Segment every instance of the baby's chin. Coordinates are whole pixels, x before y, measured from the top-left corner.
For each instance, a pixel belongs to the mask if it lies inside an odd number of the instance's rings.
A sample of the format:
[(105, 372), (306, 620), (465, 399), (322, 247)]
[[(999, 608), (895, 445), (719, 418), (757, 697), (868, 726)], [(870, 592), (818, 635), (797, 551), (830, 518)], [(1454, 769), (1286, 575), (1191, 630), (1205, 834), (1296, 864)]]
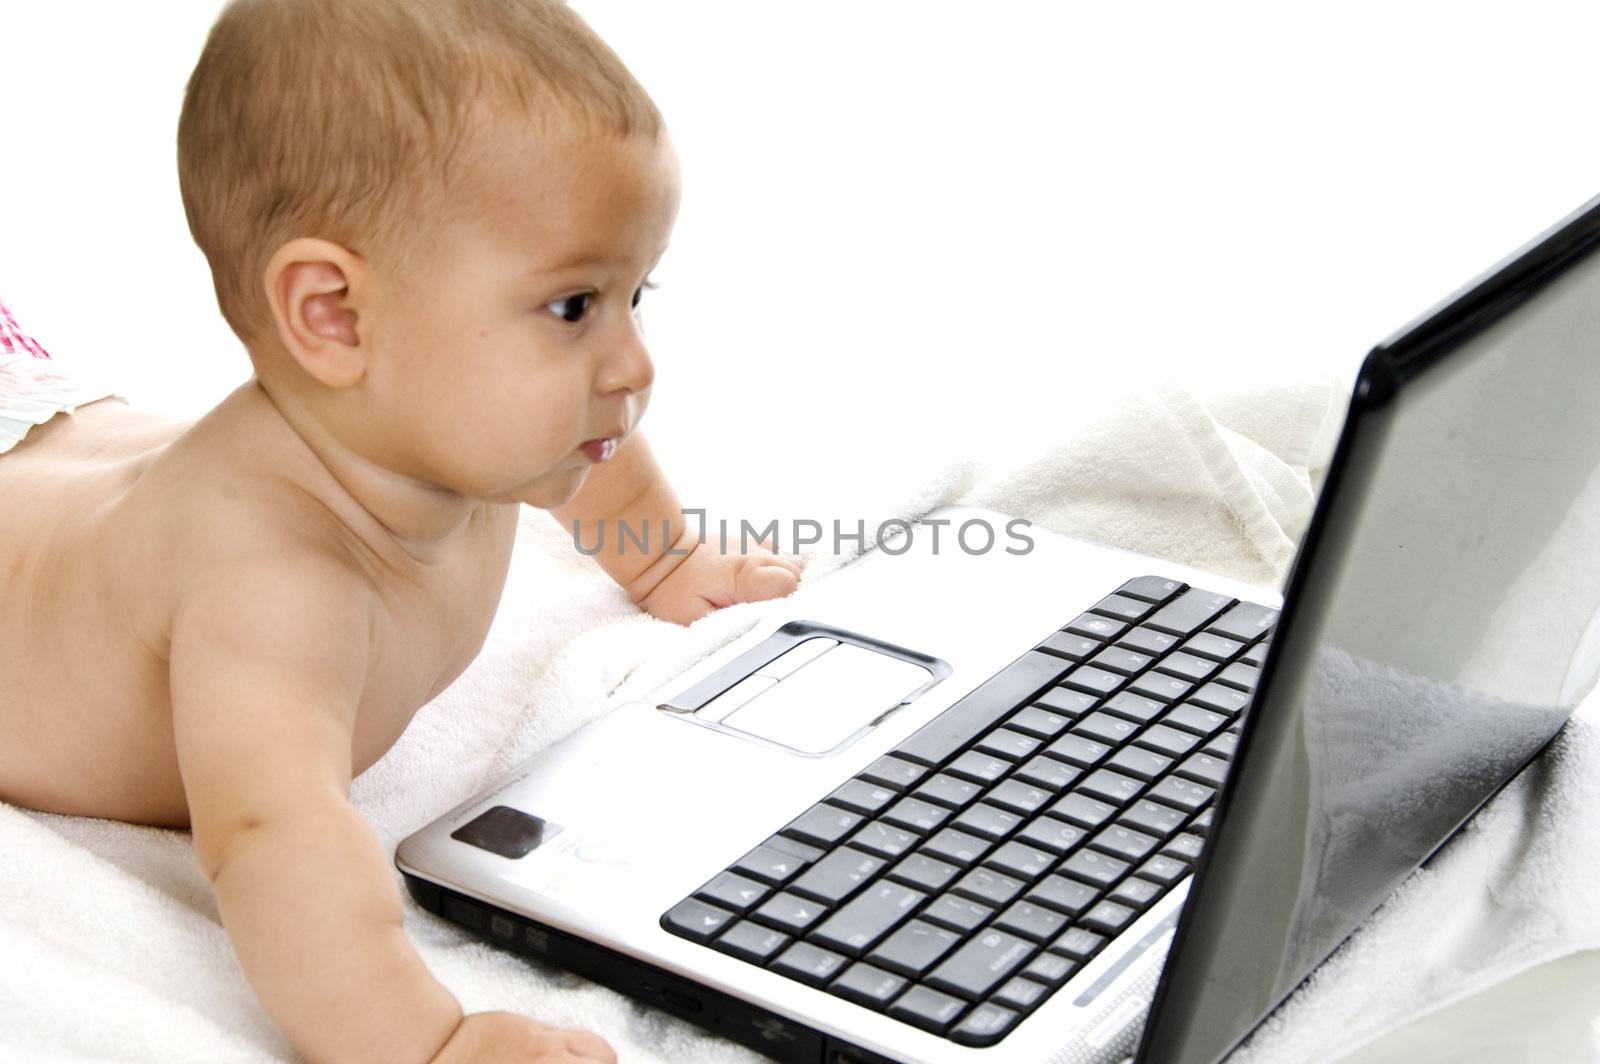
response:
[(574, 498), (585, 482), (589, 471), (588, 466), (571, 470), (562, 470), (543, 475), (518, 489), (511, 495), (515, 501), (538, 508), (552, 510), (567, 504)]

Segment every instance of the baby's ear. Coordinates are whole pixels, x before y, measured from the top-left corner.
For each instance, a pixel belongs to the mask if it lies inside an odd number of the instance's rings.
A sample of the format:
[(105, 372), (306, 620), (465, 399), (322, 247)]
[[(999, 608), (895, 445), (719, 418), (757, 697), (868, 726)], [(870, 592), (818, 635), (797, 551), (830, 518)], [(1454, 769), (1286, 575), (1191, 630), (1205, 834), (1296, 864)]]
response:
[(329, 388), (344, 388), (360, 382), (367, 372), (366, 352), (362, 347), (357, 293), (365, 266), (359, 257), (336, 244), (316, 238), (297, 238), (282, 245), (270, 260), (263, 279), (278, 337), (291, 358), (311, 377)]

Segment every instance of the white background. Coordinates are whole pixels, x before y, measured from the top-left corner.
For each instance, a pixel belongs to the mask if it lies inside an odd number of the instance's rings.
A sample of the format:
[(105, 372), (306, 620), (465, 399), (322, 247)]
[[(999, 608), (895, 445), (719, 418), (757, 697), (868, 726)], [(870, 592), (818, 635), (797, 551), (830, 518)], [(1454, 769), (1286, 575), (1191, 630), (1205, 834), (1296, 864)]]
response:
[[(793, 487), (844, 486), (944, 454), (1021, 452), (1070, 433), (1089, 401), (1175, 370), (1202, 382), (1274, 368), (1301, 376), (1324, 366), (1348, 372), (1369, 346), (1600, 189), (1594, 7), (1574, 4), (1108, 4), (725, 0), (581, 0), (576, 4), (657, 97), (680, 151), (686, 190), (678, 231), (646, 313), (660, 376), (647, 428), (689, 504), (736, 508)], [(0, 296), (50, 349), (108, 379), (139, 405), (194, 417), (248, 376), (248, 362), (216, 311), (205, 263), (187, 235), (175, 178), (174, 138), (183, 85), (218, 5), (214, 0), (56, 4), (0, 0), (4, 158), (0, 163)]]

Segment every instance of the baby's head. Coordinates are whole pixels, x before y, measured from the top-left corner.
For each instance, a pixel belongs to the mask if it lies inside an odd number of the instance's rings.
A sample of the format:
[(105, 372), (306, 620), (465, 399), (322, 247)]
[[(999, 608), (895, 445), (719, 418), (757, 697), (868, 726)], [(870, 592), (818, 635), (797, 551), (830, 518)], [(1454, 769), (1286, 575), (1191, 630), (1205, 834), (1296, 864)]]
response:
[(221, 311), (245, 344), (267, 392), (364, 457), (403, 475), (473, 496), (554, 505), (575, 492), (589, 464), (581, 444), (630, 431), (644, 408), (652, 373), (633, 311), (648, 274), (665, 248), (677, 207), (676, 165), (658, 111), (612, 51), (559, 0), (233, 0), (218, 19), (188, 85), (178, 136), (180, 186), (192, 233), (210, 263)]

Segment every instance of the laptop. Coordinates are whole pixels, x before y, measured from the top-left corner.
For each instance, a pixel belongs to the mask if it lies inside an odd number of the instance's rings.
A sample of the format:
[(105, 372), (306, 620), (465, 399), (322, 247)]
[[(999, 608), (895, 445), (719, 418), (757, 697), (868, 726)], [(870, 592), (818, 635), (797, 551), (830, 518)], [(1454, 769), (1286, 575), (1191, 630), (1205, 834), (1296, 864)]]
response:
[[(763, 624), (646, 697), (627, 701), (404, 841), (395, 860), (422, 907), (511, 950), (577, 972), (782, 1061), (835, 1064), (1012, 1062), (1210, 1064), (1225, 1057), (1415, 869), (1558, 734), (1600, 669), (1600, 206), (1596, 199), (1373, 350), (1362, 365), (1326, 482), (1283, 593), (1030, 528), (1024, 550), (1007, 515), (966, 508), (941, 510), (782, 603)], [(952, 549), (962, 529), (970, 542), (999, 534), (997, 550)]]

